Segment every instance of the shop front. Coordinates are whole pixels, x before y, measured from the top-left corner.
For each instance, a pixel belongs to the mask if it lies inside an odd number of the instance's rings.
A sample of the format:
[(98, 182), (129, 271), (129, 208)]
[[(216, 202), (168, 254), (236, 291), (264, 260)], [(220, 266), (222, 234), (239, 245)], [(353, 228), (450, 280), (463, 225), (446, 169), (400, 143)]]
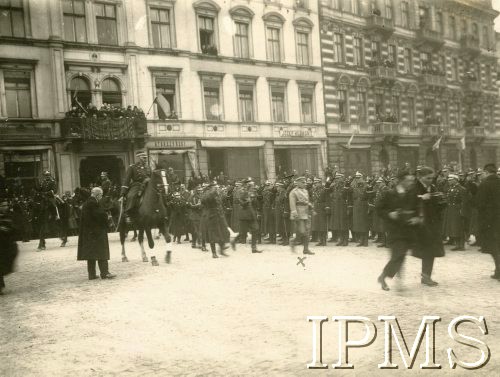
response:
[(147, 146), (151, 167), (154, 169), (165, 169), (172, 168), (181, 181), (185, 183), (194, 171), (197, 175), (200, 171), (196, 151), (196, 142), (193, 140), (166, 139), (164, 140), (156, 140), (148, 142)]
[(282, 177), (294, 173), (299, 175), (308, 174), (319, 176), (323, 174), (326, 155), (326, 151), (323, 150), (321, 141), (292, 141), (276, 140), (274, 143), (274, 149), (275, 171), (277, 177)]

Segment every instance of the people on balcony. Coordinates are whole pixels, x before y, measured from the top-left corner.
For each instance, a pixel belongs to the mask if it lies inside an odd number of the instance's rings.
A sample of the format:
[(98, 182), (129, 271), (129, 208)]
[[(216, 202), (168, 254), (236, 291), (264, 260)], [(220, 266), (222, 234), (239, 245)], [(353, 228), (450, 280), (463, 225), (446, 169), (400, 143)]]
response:
[(77, 103), (77, 106), (72, 106), (71, 110), (65, 113), (66, 118), (85, 118), (104, 119), (109, 118), (114, 119), (127, 118), (146, 119), (145, 115), (142, 109), (141, 109), (136, 106), (132, 107), (130, 104), (127, 108), (123, 107), (112, 106), (111, 104), (104, 103), (99, 110), (95, 105), (90, 103), (86, 108)]
[(388, 110), (385, 114), (377, 113), (376, 116), (377, 122), (396, 123), (398, 122), (398, 118), (397, 117), (393, 112), (389, 111)]

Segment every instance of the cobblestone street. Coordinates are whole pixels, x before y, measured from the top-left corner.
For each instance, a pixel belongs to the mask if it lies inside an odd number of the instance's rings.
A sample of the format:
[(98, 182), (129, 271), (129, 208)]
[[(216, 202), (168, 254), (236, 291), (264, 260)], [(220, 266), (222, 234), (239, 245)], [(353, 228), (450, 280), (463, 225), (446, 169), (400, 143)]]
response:
[[(171, 265), (164, 264), (164, 242), (156, 246), (155, 253), (160, 263), (159, 268), (141, 261), (138, 244), (126, 241), (129, 263), (121, 263), (120, 248), (116, 235), (111, 235), (111, 253), (110, 270), (118, 276), (114, 281), (87, 280), (85, 263), (76, 261), (76, 237), (71, 238), (66, 248), (60, 248), (58, 240), (48, 240), (46, 252), (36, 253), (36, 242), (20, 244), (21, 251), (16, 272), (6, 278), (6, 295), (0, 298), (0, 376), (55, 376), (220, 375), (291, 376), (318, 375), (401, 375), (401, 370), (379, 370), (376, 365), (383, 362), (383, 326), (377, 322), (378, 338), (370, 347), (350, 350), (350, 360), (355, 366), (354, 370), (331, 370), (331, 364), (337, 361), (337, 325), (330, 321), (324, 325), (323, 362), (330, 364), (329, 370), (311, 371), (306, 369), (312, 354), (312, 325), (305, 320), (308, 315), (363, 315), (375, 321), (379, 315), (395, 315), (398, 319), (410, 349), (423, 315), (439, 315), (443, 320), (436, 324), (436, 362), (442, 365), (442, 370), (422, 371), (417, 368), (424, 359), (424, 346), (409, 374), (482, 376), (497, 375), (500, 368), (499, 306), (500, 283), (489, 278), (493, 265), (491, 258), (471, 247), (465, 252), (447, 252), (447, 256), (436, 261), (434, 277), (440, 284), (437, 288), (422, 287), (419, 280), (420, 260), (408, 257), (402, 278), (390, 282), (392, 290), (388, 293), (381, 290), (375, 280), (388, 258), (388, 251), (372, 245), (368, 248), (340, 247), (312, 248), (316, 255), (305, 258), (303, 267), (289, 248), (265, 244), (260, 246), (264, 254), (250, 254), (250, 245), (241, 245), (227, 258), (212, 259), (210, 253), (191, 248), (189, 242), (174, 246)], [(449, 367), (446, 349), (450, 346), (468, 362), (476, 361), (480, 352), (454, 344), (447, 334), (448, 325), (454, 317), (465, 315), (485, 316), (490, 335), (483, 337), (478, 328), (464, 324), (463, 333), (485, 341), (491, 349), (491, 360), (483, 369), (467, 371), (459, 367), (453, 372)], [(353, 325), (351, 339), (361, 339), (360, 325)], [(394, 362), (405, 368), (395, 350)]]

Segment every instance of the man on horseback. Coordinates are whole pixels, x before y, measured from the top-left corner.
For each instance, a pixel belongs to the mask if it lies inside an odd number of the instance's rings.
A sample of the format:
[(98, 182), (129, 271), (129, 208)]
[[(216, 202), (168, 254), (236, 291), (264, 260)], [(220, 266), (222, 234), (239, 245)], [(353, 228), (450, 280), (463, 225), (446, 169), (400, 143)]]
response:
[(147, 153), (144, 151), (140, 151), (136, 153), (137, 162), (129, 166), (121, 189), (121, 196), (120, 200), (126, 199), (125, 205), (123, 211), (127, 223), (131, 223), (131, 217), (133, 217), (138, 208), (141, 196), (145, 186), (151, 176), (151, 170), (147, 163)]

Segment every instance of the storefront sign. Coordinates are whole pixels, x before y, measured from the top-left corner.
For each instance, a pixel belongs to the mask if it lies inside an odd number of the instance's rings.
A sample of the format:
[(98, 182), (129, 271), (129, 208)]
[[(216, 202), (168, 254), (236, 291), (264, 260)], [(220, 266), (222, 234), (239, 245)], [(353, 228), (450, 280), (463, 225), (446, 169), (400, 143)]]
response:
[(299, 137), (297, 138), (304, 137), (312, 137), (313, 135), (312, 130), (310, 129), (296, 130), (290, 130), (284, 129), (279, 131), (279, 136), (282, 137)]
[(194, 147), (194, 143), (192, 142), (188, 142), (185, 140), (158, 140), (154, 142), (154, 147), (157, 148), (175, 148)]

